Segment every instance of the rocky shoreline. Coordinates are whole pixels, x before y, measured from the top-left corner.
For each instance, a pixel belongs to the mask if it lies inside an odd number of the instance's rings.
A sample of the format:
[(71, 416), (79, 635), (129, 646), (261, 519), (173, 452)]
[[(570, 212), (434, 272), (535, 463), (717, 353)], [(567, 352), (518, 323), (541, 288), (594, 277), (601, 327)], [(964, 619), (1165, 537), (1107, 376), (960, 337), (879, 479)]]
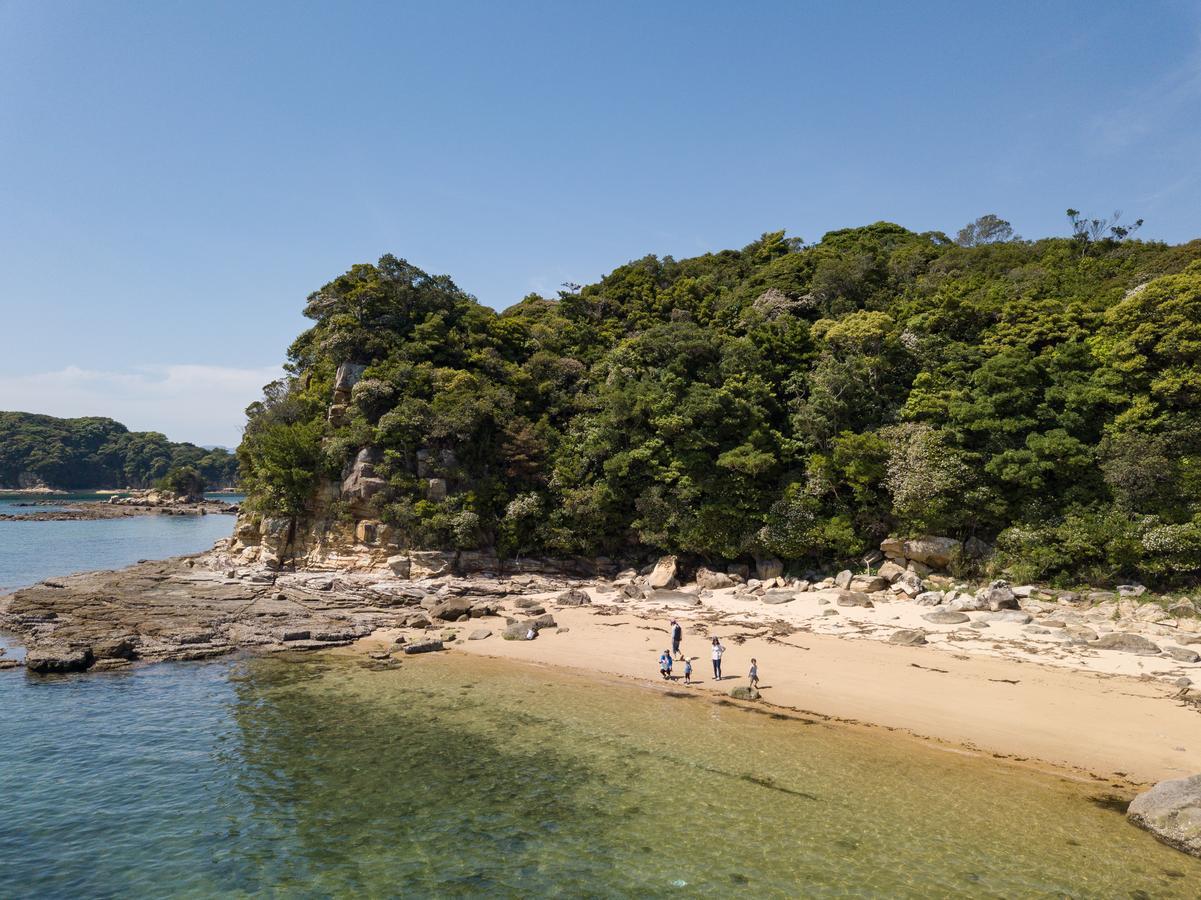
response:
[[(383, 628), (438, 629), (445, 623), (508, 612), (519, 623), (551, 605), (655, 609), (675, 607), (735, 616), (769, 615), (779, 628), (880, 639), (916, 646), (949, 639), (969, 650), (1083, 667), (1100, 656), (1137, 658), (1144, 675), (1151, 659), (1163, 664), (1150, 668), (1201, 704), (1201, 652), (1201, 615), (1189, 597), (1151, 598), (1140, 585), (1122, 585), (1115, 591), (1072, 592), (996, 580), (975, 586), (939, 571), (954, 549), (942, 538), (884, 542), (878, 566), (811, 579), (786, 578), (778, 560), (760, 560), (753, 574), (747, 566), (731, 565), (725, 573), (701, 566), (687, 573), (676, 557), (665, 556), (641, 570), (614, 571), (608, 561), (517, 561), (505, 575), (465, 553), (415, 552), (381, 561), (374, 552), (340, 557), (340, 567), (291, 571), (247, 561), (236, 538), (219, 542), (213, 551), (193, 556), (47, 580), (0, 598), (0, 628), (13, 633), (29, 648), (34, 670), (105, 668), (135, 660), (197, 659), (241, 649), (312, 648), (351, 641)], [(175, 506), (140, 506), (94, 504), (119, 515), (131, 508), (144, 513), (175, 514)], [(58, 651), (82, 650), (86, 662), (39, 663)], [(190, 504), (191, 514), (203, 514), (208, 504)]]
[(71, 521), (115, 519), (148, 515), (193, 516), (214, 514), (223, 515), (238, 515), (239, 507), (235, 504), (205, 500), (189, 502), (155, 503), (133, 502), (136, 498), (121, 498), (122, 502), (81, 501), (71, 502), (67, 507), (37, 511), (40, 506), (62, 507), (63, 501), (33, 501), (12, 506), (34, 509), (34, 511), (17, 514), (0, 512), (0, 521)]

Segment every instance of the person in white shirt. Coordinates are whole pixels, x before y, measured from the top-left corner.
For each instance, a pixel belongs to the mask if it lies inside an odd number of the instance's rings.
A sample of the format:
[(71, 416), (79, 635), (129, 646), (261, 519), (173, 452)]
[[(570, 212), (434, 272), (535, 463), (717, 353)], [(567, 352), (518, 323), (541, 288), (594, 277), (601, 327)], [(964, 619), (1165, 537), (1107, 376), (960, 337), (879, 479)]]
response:
[(711, 652), (715, 680), (721, 680), (721, 665), (722, 655), (725, 649), (718, 637), (713, 637)]

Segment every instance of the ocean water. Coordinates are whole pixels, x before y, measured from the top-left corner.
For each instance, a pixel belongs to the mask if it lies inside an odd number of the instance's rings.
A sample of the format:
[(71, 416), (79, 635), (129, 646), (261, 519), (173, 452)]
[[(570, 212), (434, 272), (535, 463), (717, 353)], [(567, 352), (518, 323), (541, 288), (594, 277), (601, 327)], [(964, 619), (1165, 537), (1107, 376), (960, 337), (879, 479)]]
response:
[[(0, 594), (50, 577), (80, 572), (123, 567), (144, 559), (155, 559), (199, 552), (212, 546), (215, 541), (232, 533), (234, 516), (211, 514), (203, 516), (133, 516), (117, 519), (58, 521), (28, 521), (0, 520)], [(47, 510), (54, 507), (19, 507), (16, 503), (50, 499), (43, 495), (2, 495), (0, 499), (0, 513), (16, 514)], [(73, 500), (97, 499), (98, 495), (79, 494), (61, 498), (65, 509)], [(236, 502), (241, 498), (213, 495)]]
[(393, 671), (330, 656), (159, 666), (106, 675), (37, 680), (0, 672), (0, 863), (5, 897), (219, 896), (735, 896), (1020, 897), (1197, 897), (1201, 862), (1176, 853), (1125, 823), (1103, 785), (1083, 785), (803, 718), (778, 718), (686, 694), (447, 654), (405, 660)]
[[(395, 668), (335, 654), (158, 665), (105, 674), (42, 678), (0, 670), (0, 897), (222, 897), (547, 896), (1198, 897), (1201, 862), (1177, 853), (1126, 823), (1112, 785), (1049, 776), (987, 759), (942, 751), (895, 735), (730, 704), (679, 690), (468, 657), (453, 652), (403, 659)], [(8, 579), (25, 584), (46, 569), (116, 565), (164, 552), (200, 549), (211, 535), (178, 527), (233, 523), (227, 516), (0, 524), (0, 548), (20, 534), (26, 557), (7, 551)], [(88, 533), (59, 526), (102, 526)]]

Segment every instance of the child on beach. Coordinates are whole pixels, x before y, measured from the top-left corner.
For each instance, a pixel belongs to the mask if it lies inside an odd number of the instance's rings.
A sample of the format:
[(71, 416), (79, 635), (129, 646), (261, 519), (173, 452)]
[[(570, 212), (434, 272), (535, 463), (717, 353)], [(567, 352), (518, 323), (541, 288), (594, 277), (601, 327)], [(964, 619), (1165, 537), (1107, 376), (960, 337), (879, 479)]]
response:
[(669, 651), (664, 650), (659, 659), (660, 671), (661, 676), (666, 680), (670, 679), (672, 664), (672, 659)]
[(683, 675), (684, 677), (684, 684), (691, 684), (692, 665), (689, 657), (685, 662)]
[(750, 687), (757, 688), (759, 680), (758, 675), (757, 662), (756, 658), (752, 658), (749, 673), (749, 677)]

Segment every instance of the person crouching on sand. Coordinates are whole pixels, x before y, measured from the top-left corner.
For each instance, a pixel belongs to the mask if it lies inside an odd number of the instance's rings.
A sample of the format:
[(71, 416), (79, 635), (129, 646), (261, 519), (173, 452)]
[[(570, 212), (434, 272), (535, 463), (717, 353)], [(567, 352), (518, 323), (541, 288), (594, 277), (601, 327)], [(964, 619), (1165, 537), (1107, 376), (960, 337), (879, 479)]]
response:
[(720, 681), (722, 677), (721, 672), (721, 665), (722, 655), (725, 649), (718, 637), (713, 637), (712, 642), (711, 652), (714, 675), (715, 680)]
[(691, 679), (692, 669), (691, 658), (686, 659), (684, 664), (683, 679), (684, 684), (688, 685), (692, 684)]
[(670, 678), (672, 663), (671, 657), (669, 651), (664, 650), (659, 659), (660, 673), (665, 680)]

